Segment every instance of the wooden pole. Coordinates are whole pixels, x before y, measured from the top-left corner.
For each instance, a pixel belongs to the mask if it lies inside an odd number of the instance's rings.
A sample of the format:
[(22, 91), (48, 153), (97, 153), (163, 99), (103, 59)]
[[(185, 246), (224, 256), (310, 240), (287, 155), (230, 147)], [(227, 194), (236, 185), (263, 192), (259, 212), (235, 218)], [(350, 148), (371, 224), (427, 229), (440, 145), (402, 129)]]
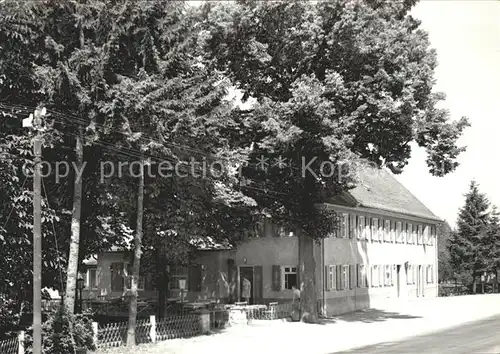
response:
[(41, 163), (42, 147), (41, 116), (41, 112), (37, 108), (34, 115), (34, 125), (36, 130), (36, 134), (34, 140), (34, 161), (35, 159), (33, 186), (34, 196), (33, 200), (34, 212), (33, 247), (33, 354), (41, 354), (42, 345), (41, 330), (42, 317), (41, 308), (41, 283), (42, 261), (42, 246), (41, 223)]

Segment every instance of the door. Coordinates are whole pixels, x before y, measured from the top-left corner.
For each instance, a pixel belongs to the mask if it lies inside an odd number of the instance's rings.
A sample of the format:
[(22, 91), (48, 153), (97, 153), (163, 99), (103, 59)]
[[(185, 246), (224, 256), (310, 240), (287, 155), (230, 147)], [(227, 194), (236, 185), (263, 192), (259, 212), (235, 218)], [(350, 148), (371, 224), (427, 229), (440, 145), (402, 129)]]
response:
[(248, 304), (253, 304), (254, 298), (253, 293), (255, 283), (254, 280), (254, 270), (252, 266), (245, 266), (240, 268), (240, 301), (248, 301)]
[(401, 265), (397, 265), (396, 281), (397, 291), (397, 295), (398, 299), (400, 296), (400, 292), (401, 278), (401, 274), (400, 269), (401, 271)]

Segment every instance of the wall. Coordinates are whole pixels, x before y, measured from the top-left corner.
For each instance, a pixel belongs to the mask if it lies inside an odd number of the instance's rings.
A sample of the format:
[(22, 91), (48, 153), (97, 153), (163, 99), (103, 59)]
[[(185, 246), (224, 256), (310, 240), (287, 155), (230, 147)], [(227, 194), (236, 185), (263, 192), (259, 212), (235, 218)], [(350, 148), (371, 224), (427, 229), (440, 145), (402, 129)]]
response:
[[(238, 269), (242, 266), (262, 266), (263, 297), (265, 302), (276, 301), (284, 302), (292, 299), (293, 295), (291, 290), (273, 291), (272, 286), (272, 266), (275, 265), (296, 267), (298, 264), (298, 240), (296, 236), (275, 237), (277, 230), (267, 221), (263, 229), (259, 234), (259, 237), (251, 238), (240, 244), (236, 250), (226, 251), (200, 251), (198, 259), (199, 264), (204, 265), (202, 289), (197, 298), (218, 298), (227, 300), (230, 290), (228, 259), (234, 259), (234, 266)], [(240, 284), (239, 272), (236, 272), (235, 285)], [(239, 299), (239, 286), (235, 286), (236, 295)]]
[[(408, 298), (417, 297), (417, 285), (407, 285), (407, 273), (405, 267), (405, 263), (417, 265), (434, 265), (434, 281), (431, 285), (425, 282), (425, 268), (422, 266), (423, 288), (423, 297), (437, 297), (437, 283), (436, 240), (433, 240), (433, 246), (413, 244), (406, 244), (406, 237), (403, 243), (368, 240), (358, 240), (354, 234), (352, 238), (343, 238), (329, 237), (324, 240), (325, 256), (325, 265), (365, 264), (367, 268), (367, 277), (369, 282), (371, 265), (400, 265), (400, 298)], [(333, 315), (370, 307), (382, 303), (388, 299), (394, 299), (398, 298), (396, 282), (396, 276), (393, 272), (393, 286), (369, 287), (356, 287), (357, 273), (355, 269), (353, 278), (354, 284), (352, 289), (344, 290), (335, 290), (325, 291), (326, 309), (328, 315)], [(425, 222), (430, 225), (431, 221), (393, 215), (370, 212), (365, 210), (335, 207), (335, 211), (342, 213), (353, 213), (363, 216), (402, 222), (421, 223)], [(324, 274), (324, 267), (320, 272)]]
[[(110, 298), (120, 297), (123, 295), (123, 291), (111, 291), (111, 272), (110, 268), (112, 263), (117, 262), (124, 262), (125, 266), (129, 263), (130, 255), (126, 252), (106, 252), (101, 254), (100, 254), (97, 260), (97, 289), (93, 290), (86, 288), (82, 291), (82, 297), (85, 299), (95, 299), (99, 296)], [(153, 290), (147, 291), (139, 290), (138, 294), (140, 298), (157, 298), (157, 292)]]

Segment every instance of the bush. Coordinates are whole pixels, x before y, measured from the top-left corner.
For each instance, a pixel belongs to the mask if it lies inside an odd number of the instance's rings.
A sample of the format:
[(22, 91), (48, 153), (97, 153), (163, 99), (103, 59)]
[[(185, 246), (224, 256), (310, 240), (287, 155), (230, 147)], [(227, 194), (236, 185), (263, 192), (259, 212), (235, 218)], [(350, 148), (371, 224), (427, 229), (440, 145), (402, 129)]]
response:
[[(42, 349), (44, 354), (59, 354), (74, 353), (75, 351), (96, 350), (93, 340), (92, 315), (88, 313), (76, 315), (69, 313), (65, 306), (61, 306), (53, 312), (42, 326)], [(26, 354), (32, 354), (32, 329), (30, 329), (26, 335), (25, 342)]]

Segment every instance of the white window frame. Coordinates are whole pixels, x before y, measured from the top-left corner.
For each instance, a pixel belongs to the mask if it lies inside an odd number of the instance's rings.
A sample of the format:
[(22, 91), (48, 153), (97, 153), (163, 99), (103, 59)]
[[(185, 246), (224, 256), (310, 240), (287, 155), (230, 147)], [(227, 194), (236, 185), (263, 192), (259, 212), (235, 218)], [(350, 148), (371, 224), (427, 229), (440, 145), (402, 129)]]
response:
[[(85, 287), (90, 290), (98, 290), (98, 279), (97, 266), (92, 266), (87, 268), (86, 281)], [(95, 287), (91, 287), (90, 284), (91, 286), (90, 278), (91, 280), (91, 272), (94, 271), (95, 273), (95, 279), (94, 283)]]
[(358, 240), (362, 240), (366, 239), (365, 234), (365, 217), (360, 215), (359, 214), (357, 218), (358, 228), (358, 234), (357, 236)]
[(391, 233), (390, 235), (391, 227), (391, 220), (387, 219), (385, 219), (384, 222), (384, 241), (387, 242), (391, 242)]
[(336, 265), (329, 265), (328, 268), (328, 279), (330, 283), (331, 286), (330, 287), (328, 290), (334, 291), (337, 290), (336, 275)]
[(390, 265), (385, 265), (384, 268), (384, 286), (388, 286), (386, 287), (392, 286), (392, 266)]
[(347, 213), (343, 213), (342, 216), (342, 223), (341, 228), (342, 226), (341, 234), (341, 238), (349, 238), (349, 214)]
[(412, 223), (407, 223), (406, 226), (407, 231), (406, 232), (406, 243), (408, 244), (412, 244), (412, 234), (413, 232)]
[(359, 287), (362, 288), (367, 287), (366, 280), (366, 265), (364, 264), (359, 264), (358, 276)]
[(379, 241), (379, 229), (378, 218), (372, 218), (371, 221), (371, 236), (372, 234), (371, 240), (374, 241)]
[(372, 221), (370, 217), (365, 217), (365, 235), (364, 239), (368, 241), (371, 241), (373, 237), (372, 234)]
[(402, 223), (401, 221), (397, 221), (396, 224), (396, 232), (397, 238), (396, 236), (397, 242), (397, 243), (401, 243), (402, 233)]
[(413, 224), (412, 233), (412, 244), (417, 244), (418, 235), (417, 224)]
[[(296, 280), (298, 279), (297, 277), (298, 273), (297, 270), (297, 266), (288, 266), (288, 265), (282, 267), (282, 289), (287, 290), (292, 290), (290, 285), (290, 288), (287, 288), (287, 275), (291, 275), (295, 274), (296, 276)], [(298, 285), (299, 284), (296, 284), (296, 288)]]
[(341, 286), (342, 284), (342, 290), (349, 290), (350, 288), (350, 284), (349, 279), (350, 281), (349, 272), (349, 265), (342, 265), (342, 274), (341, 272), (342, 281)]
[(380, 276), (379, 265), (372, 265), (371, 270), (372, 268), (371, 275), (371, 283), (372, 287), (379, 287), (380, 285)]
[(418, 224), (417, 229), (417, 243), (418, 245), (422, 245), (424, 240), (423, 239), (423, 226), (422, 224)]

